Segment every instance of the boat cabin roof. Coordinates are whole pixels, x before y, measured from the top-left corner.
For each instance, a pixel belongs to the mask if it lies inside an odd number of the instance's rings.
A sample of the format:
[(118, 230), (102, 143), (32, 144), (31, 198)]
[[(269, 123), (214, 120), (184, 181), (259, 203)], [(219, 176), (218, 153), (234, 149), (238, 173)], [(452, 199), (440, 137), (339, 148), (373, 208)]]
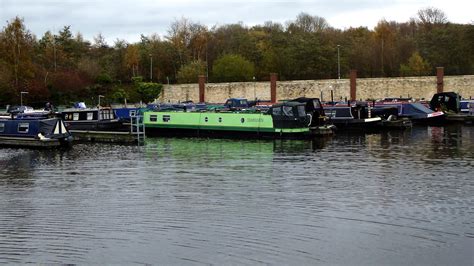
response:
[(95, 112), (101, 110), (113, 110), (109, 107), (101, 107), (100, 109), (96, 108), (68, 108), (63, 110), (63, 112)]
[(302, 102), (288, 101), (290, 102), (275, 103), (277, 104), (272, 105), (272, 108), (276, 108), (284, 106), (292, 106), (290, 107), (297, 106), (305, 106), (306, 104)]

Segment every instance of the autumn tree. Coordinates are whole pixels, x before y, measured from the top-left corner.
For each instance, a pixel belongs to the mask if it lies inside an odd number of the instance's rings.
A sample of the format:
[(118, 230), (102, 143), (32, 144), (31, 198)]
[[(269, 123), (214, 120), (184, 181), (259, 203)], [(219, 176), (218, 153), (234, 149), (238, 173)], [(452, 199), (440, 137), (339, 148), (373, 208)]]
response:
[(131, 70), (132, 77), (138, 76), (139, 74), (138, 70), (139, 62), (139, 53), (137, 45), (127, 45), (124, 61), (124, 65), (125, 64), (127, 68)]
[(421, 57), (419, 53), (415, 52), (416, 53), (413, 53), (409, 59), (407, 64), (401, 64), (400, 68), (400, 72), (402, 76), (419, 76), (428, 75), (430, 72), (431, 67), (429, 63)]
[(11, 65), (14, 88), (18, 91), (23, 88), (20, 87), (26, 81), (34, 77), (34, 73), (32, 60), (33, 54), (33, 48), (36, 40), (30, 31), (26, 29), (22, 19), (15, 17), (11, 22), (7, 22), (7, 26), (3, 30), (0, 35), (0, 46), (1, 60), (0, 62), (7, 66), (7, 70)]
[(206, 49), (208, 37), (208, 30), (206, 26), (199, 23), (197, 23), (185, 18), (182, 18), (173, 22), (172, 22), (168, 30), (167, 40), (172, 44), (177, 54), (180, 65), (185, 64), (192, 60), (205, 60), (206, 54)]

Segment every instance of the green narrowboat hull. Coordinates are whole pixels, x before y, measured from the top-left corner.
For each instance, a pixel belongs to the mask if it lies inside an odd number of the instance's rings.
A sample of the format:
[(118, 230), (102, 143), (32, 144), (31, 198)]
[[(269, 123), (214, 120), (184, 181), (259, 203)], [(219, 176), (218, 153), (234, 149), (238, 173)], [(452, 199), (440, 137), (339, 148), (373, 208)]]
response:
[(314, 130), (308, 127), (294, 128), (274, 128), (273, 121), (271, 114), (261, 113), (235, 112), (188, 112), (166, 111), (148, 111), (144, 113), (144, 122), (147, 135), (161, 135), (174, 136), (178, 135), (197, 136), (242, 137), (255, 136), (255, 137), (294, 138), (309, 137), (314, 136), (315, 131), (319, 133), (322, 131)]

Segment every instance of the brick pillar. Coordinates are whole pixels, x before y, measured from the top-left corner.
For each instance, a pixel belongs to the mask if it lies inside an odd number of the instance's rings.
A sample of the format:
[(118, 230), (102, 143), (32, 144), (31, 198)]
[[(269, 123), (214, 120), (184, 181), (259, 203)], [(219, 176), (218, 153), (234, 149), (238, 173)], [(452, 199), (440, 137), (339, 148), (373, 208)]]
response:
[(444, 89), (444, 67), (438, 67), (436, 68), (437, 72), (437, 93), (442, 93)]
[(206, 76), (202, 75), (200, 75), (198, 76), (199, 90), (199, 102), (203, 103), (204, 101), (205, 103), (205, 88)]
[(276, 87), (277, 77), (278, 79), (277, 73), (270, 73), (270, 77), (271, 87), (270, 85), (271, 92), (270, 90), (271, 98), (271, 102), (274, 103), (277, 101), (276, 92)]
[(357, 70), (350, 70), (350, 100), (352, 101), (356, 101), (356, 84), (357, 74)]

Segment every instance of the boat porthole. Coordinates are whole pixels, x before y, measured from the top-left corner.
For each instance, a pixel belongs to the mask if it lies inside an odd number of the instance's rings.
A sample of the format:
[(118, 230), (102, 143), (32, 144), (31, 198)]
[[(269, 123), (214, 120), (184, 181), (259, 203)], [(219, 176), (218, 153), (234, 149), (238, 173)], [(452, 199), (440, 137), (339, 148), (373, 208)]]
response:
[(243, 118), (241, 118), (241, 123), (244, 123), (245, 121), (245, 119)]
[(208, 122), (208, 117), (205, 117), (204, 121), (205, 119), (205, 122)]
[(222, 122), (222, 118), (220, 116), (218, 120), (220, 122)]

